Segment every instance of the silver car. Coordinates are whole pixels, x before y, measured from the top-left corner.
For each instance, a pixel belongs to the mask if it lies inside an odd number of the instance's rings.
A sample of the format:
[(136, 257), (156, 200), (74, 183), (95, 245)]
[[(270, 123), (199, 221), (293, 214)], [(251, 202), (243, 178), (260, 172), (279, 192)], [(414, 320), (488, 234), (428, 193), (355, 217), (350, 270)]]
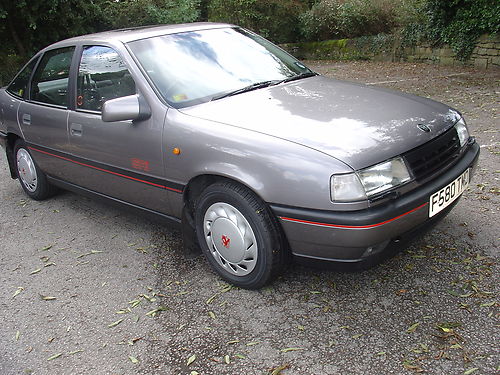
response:
[(432, 100), (383, 89), (330, 79), (319, 75), (270, 42), (245, 29), (225, 24), (202, 23), (119, 30), (73, 38), (50, 45), (34, 56), (7, 87), (0, 90), (0, 140), (6, 151), (12, 178), (18, 178), (26, 194), (37, 201), (51, 196), (57, 187), (104, 198), (181, 225), (187, 245), (198, 243), (212, 268), (224, 279), (243, 288), (259, 288), (279, 274), (288, 259), (369, 264), (398, 248), (445, 216), (468, 186), (480, 150), (458, 111)]

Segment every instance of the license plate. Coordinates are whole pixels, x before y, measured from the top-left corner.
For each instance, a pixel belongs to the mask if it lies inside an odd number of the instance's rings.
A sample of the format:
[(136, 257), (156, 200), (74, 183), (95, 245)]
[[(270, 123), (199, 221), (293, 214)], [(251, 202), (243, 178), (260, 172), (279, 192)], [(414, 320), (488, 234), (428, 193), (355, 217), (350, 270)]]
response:
[(429, 203), (429, 218), (435, 215), (451, 204), (454, 201), (465, 191), (468, 186), (469, 182), (469, 169), (467, 169), (457, 178), (449, 184), (430, 196)]

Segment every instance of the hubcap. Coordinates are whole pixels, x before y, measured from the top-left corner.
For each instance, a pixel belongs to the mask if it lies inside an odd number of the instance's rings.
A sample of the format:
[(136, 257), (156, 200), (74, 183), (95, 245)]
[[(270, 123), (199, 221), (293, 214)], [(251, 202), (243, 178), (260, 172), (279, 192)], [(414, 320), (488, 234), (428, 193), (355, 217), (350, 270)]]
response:
[(231, 274), (238, 276), (244, 276), (250, 273), (256, 265), (258, 254), (257, 242), (253, 231), (250, 225), (244, 216), (234, 207), (223, 202), (211, 205), (206, 212), (204, 216), (204, 233), (207, 244), (211, 254), (221, 267)]
[(37, 189), (37, 175), (34, 163), (30, 155), (26, 149), (20, 148), (17, 152), (16, 159), (17, 157), (17, 164), (18, 174), (22, 182), (28, 191), (33, 192)]

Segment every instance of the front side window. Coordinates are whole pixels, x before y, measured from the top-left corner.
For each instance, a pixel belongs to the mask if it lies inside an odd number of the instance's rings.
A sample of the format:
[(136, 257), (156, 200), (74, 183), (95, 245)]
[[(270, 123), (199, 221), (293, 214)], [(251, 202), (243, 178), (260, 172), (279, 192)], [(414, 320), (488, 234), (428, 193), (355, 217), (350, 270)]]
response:
[(16, 96), (22, 98), (24, 97), (27, 91), (29, 79), (34, 68), (39, 58), (35, 58), (27, 64), (24, 68), (14, 79), (10, 84), (7, 89), (7, 91)]
[(136, 94), (135, 83), (128, 69), (118, 53), (111, 48), (102, 46), (88, 46), (84, 48), (78, 72), (77, 89), (77, 108), (82, 109), (96, 111), (101, 111), (103, 103), (108, 100), (116, 98)]
[(69, 73), (74, 47), (66, 47), (49, 51), (44, 54), (36, 71), (33, 77), (31, 87), (31, 100), (44, 103), (67, 107), (67, 101), (68, 83)]

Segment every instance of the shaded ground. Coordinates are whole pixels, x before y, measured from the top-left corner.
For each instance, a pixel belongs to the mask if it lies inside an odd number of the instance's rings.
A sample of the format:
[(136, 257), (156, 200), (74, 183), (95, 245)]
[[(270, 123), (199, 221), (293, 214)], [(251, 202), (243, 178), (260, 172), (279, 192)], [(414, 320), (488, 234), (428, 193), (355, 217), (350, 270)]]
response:
[(408, 374), (421, 371), (431, 374), (497, 374), (499, 370), (498, 248), (499, 242), (499, 72), (408, 64), (311, 62), (312, 68), (332, 77), (381, 85), (433, 98), (451, 105), (462, 111), (482, 147), (480, 165), (468, 192), (454, 210), (435, 230), (402, 254), (375, 268), (361, 273), (341, 273), (291, 266), (283, 276), (269, 287), (257, 292), (235, 289), (221, 282), (210, 270), (202, 258), (187, 260), (181, 255), (179, 234), (141, 218), (70, 193), (64, 193), (46, 202), (34, 202), (25, 198), (17, 182), (9, 179), (4, 154), (0, 158), (0, 268), (0, 320), (0, 374), (267, 374), (282, 366), (284, 374)]

